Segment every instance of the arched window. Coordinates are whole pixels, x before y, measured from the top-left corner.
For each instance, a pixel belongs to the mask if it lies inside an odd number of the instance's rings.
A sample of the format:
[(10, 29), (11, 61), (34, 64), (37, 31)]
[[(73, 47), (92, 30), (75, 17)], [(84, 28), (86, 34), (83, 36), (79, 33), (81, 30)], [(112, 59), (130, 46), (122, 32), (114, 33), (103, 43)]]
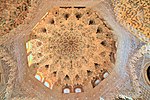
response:
[(93, 77), (93, 80), (91, 80), (91, 85), (92, 83), (93, 88), (98, 85), (101, 81), (102, 80), (98, 77)]
[(108, 71), (107, 73), (106, 71), (103, 75), (103, 77), (104, 79), (108, 77), (109, 75)]
[(32, 63), (33, 57), (31, 53), (28, 57), (28, 65), (30, 66), (33, 62)]
[(49, 88), (50, 86), (49, 82), (46, 81), (45, 80), (44, 85)]
[(82, 92), (81, 88), (75, 88), (75, 93), (79, 93)]
[(72, 87), (67, 84), (63, 87), (62, 92), (62, 93), (67, 94), (72, 92)]
[(100, 79), (96, 79), (98, 80), (95, 80), (94, 85), (95, 83), (95, 86), (99, 84), (100, 83)]
[(35, 76), (36, 79), (42, 82), (44, 81), (44, 79), (41, 74), (37, 73)]
[(75, 93), (79, 93), (84, 91), (83, 88), (84, 87), (80, 84), (76, 84), (75, 86), (74, 84), (74, 91)]
[(41, 75), (35, 75), (35, 78), (40, 81), (42, 80), (40, 76)]
[(63, 93), (68, 94), (66, 93), (70, 93), (70, 89), (68, 88), (64, 88), (63, 91)]
[(32, 47), (31, 42), (29, 40), (26, 44), (27, 53), (29, 53)]

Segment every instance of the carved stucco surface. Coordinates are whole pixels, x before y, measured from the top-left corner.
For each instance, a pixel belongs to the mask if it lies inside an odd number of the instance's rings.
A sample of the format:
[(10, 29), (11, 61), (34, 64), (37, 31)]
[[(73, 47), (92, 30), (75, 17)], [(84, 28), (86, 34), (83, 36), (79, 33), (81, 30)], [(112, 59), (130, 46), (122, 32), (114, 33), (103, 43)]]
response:
[(61, 83), (57, 83), (60, 84), (70, 84), (68, 85), (82, 84), (89, 80), (95, 76), (99, 75), (101, 76), (104, 72), (109, 71), (110, 73), (113, 68), (115, 61), (115, 51), (116, 53), (115, 41), (114, 37), (110, 29), (107, 27), (102, 18), (99, 17), (95, 12), (90, 9), (86, 8), (55, 8), (48, 12), (48, 13), (36, 26), (30, 36), (31, 40), (32, 49), (30, 51), (33, 56), (33, 65), (29, 66), (37, 68), (37, 72), (42, 74), (45, 78), (47, 80), (55, 82), (56, 81), (61, 79)]
[(149, 42), (150, 38), (150, 28), (149, 24), (150, 26), (150, 21), (149, 17), (150, 9), (149, 10), (150, 5), (150, 1), (148, 0), (141, 0), (143, 1), (139, 0), (112, 0), (114, 6), (114, 10), (116, 17), (117, 20), (127, 29), (136, 36), (143, 41), (148, 42)]
[[(92, 4), (90, 0), (89, 1), (90, 4), (87, 3), (89, 2), (81, 2), (80, 0), (80, 4), (76, 2), (60, 2), (62, 1), (56, 3), (49, 1), (43, 0), (41, 3), (41, 10), (38, 11), (42, 13), (45, 13), (50, 10), (50, 5), (58, 5), (62, 6), (64, 4), (65, 6), (73, 4), (76, 6), (79, 5), (90, 5), (94, 5), (93, 9), (97, 11), (97, 12), (101, 14), (101, 17), (104, 17), (105, 21), (105, 22), (110, 23), (109, 24), (114, 32), (113, 32), (117, 37), (118, 38), (117, 43), (116, 62), (113, 70), (111, 70), (111, 73), (108, 78), (107, 78), (94, 88), (91, 86), (91, 82), (89, 83), (85, 86), (83, 86), (84, 92), (76, 94), (77, 93), (71, 93), (66, 95), (62, 93), (62, 87), (58, 85), (55, 86), (53, 90), (50, 89), (46, 87), (40, 82), (34, 78), (35, 77), (31, 74), (32, 70), (27, 65), (26, 52), (25, 47), (25, 43), (29, 40), (28, 35), (32, 32), (32, 28), (23, 27), (21, 28), (22, 32), (16, 33), (18, 34), (22, 34), (15, 37), (11, 37), (12, 35), (6, 37), (10, 37), (5, 39), (4, 38), (0, 40), (1, 44), (9, 49), (9, 45), (11, 45), (12, 41), (14, 46), (13, 49), (12, 49), (6, 51), (11, 53), (6, 53), (6, 54), (2, 55), (7, 63), (5, 66), (9, 67), (9, 63), (11, 63), (16, 62), (9, 59), (17, 60), (17, 66), (18, 70), (12, 68), (15, 68), (11, 66), (10, 75), (8, 81), (9, 82), (5, 92), (2, 91), (1, 96), (7, 98), (7, 100), (9, 100), (10, 96), (14, 100), (39, 100), (43, 99), (47, 100), (51, 99), (52, 100), (62, 100), (62, 98), (65, 100), (69, 99), (72, 100), (82, 100), (86, 99), (89, 100), (93, 99), (98, 100), (102, 97), (106, 100), (113, 100), (115, 96), (116, 97), (121, 94), (128, 96), (130, 96), (136, 98), (141, 98), (145, 100), (148, 100), (149, 93), (150, 93), (148, 89), (144, 83), (143, 85), (143, 79), (138, 79), (140, 78), (138, 72), (142, 72), (143, 69), (141, 64), (143, 57), (143, 55), (148, 55), (149, 51), (149, 44), (146, 45), (141, 41), (135, 37), (129, 32), (124, 29), (114, 18), (114, 14), (112, 9), (111, 3), (107, 1), (98, 2), (94, 3)], [(35, 16), (33, 20), (33, 21), (28, 24), (34, 26), (32, 22), (35, 20), (35, 17), (39, 17)], [(40, 19), (37, 18), (37, 22), (40, 22)], [(14, 58), (10, 57), (12, 53)], [(16, 53), (13, 53), (12, 52), (14, 48), (14, 52)], [(39, 13), (40, 17), (42, 14)], [(44, 40), (45, 42), (48, 40)], [(23, 36), (22, 31), (24, 34)], [(4, 66), (3, 63), (2, 66)], [(6, 40), (4, 41), (1, 40)]]

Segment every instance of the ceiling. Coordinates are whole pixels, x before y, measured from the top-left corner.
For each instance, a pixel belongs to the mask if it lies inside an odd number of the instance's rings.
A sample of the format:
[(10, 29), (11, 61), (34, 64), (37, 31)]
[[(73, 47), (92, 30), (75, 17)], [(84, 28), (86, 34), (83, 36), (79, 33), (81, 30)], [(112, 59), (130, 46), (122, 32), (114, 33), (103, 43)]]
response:
[[(149, 64), (150, 46), (149, 42), (148, 25), (149, 23), (147, 14), (148, 10), (147, 7), (149, 2), (145, 0), (138, 2), (134, 0), (125, 1), (103, 0), (75, 0), (71, 1), (67, 0), (59, 0), (55, 1), (47, 0), (23, 0), (19, 1), (11, 0), (7, 1), (3, 0), (0, 3), (0, 78), (0, 99), (11, 100), (63, 100), (88, 100), (112, 100), (121, 98), (149, 100), (150, 90), (146, 72), (147, 72), (147, 64)], [(127, 12), (130, 12), (127, 16)]]

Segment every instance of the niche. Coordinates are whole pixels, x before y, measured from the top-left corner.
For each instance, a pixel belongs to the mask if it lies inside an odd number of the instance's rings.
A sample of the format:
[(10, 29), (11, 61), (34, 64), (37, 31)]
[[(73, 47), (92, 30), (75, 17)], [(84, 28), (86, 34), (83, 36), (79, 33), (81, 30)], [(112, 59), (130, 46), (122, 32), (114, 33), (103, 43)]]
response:
[(54, 19), (52, 19), (48, 22), (51, 24), (54, 24), (55, 23)]
[(77, 81), (78, 81), (80, 77), (78, 76), (80, 75), (76, 75), (75, 78)]
[(89, 23), (89, 25), (94, 25), (95, 23), (95, 21), (94, 20), (90, 20)]
[(68, 75), (66, 75), (64, 79), (65, 80), (69, 80), (70, 79)]
[(105, 40), (100, 43), (102, 44), (100, 45), (107, 46), (107, 44), (106, 40)]
[(102, 33), (103, 31), (101, 27), (98, 27), (96, 33)]
[(77, 19), (79, 20), (82, 16), (81, 13), (77, 13), (75, 14)]
[(54, 71), (53, 74), (54, 77), (56, 77), (57, 73), (57, 71)]
[(49, 65), (45, 65), (45, 68), (48, 69), (49, 67)]
[(67, 14), (64, 14), (64, 18), (67, 20), (69, 18), (69, 14), (65, 13)]
[(46, 33), (47, 32), (46, 28), (42, 28), (41, 31), (41, 32)]
[(100, 64), (96, 63), (94, 63), (95, 69), (99, 69), (100, 68)]
[(87, 69), (87, 74), (88, 76), (92, 75), (92, 71), (88, 70)]

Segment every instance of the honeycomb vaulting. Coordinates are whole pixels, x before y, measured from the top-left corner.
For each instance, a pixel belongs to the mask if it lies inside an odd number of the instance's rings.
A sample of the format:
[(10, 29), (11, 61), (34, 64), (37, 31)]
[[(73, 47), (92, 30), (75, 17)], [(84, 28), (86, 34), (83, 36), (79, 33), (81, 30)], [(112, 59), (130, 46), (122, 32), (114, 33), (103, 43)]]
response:
[(150, 0), (0, 0), (0, 100), (149, 100), (150, 96), (150, 30), (149, 26), (150, 22), (149, 16), (150, 12)]
[(54, 8), (46, 14), (44, 18), (39, 22), (33, 30), (30, 36), (32, 48), (31, 49), (31, 53), (33, 56), (33, 62), (30, 67), (36, 66), (37, 70), (37, 73), (41, 73), (43, 77), (47, 80), (51, 82), (58, 82), (59, 79), (59, 84), (70, 84), (68, 85), (80, 84), (82, 85), (91, 80), (93, 77), (102, 75), (106, 71), (112, 72), (111, 71), (115, 62), (115, 56), (116, 50), (114, 37), (111, 31), (106, 25), (101, 17), (96, 14), (97, 13), (91, 10), (92, 9), (84, 8)]

